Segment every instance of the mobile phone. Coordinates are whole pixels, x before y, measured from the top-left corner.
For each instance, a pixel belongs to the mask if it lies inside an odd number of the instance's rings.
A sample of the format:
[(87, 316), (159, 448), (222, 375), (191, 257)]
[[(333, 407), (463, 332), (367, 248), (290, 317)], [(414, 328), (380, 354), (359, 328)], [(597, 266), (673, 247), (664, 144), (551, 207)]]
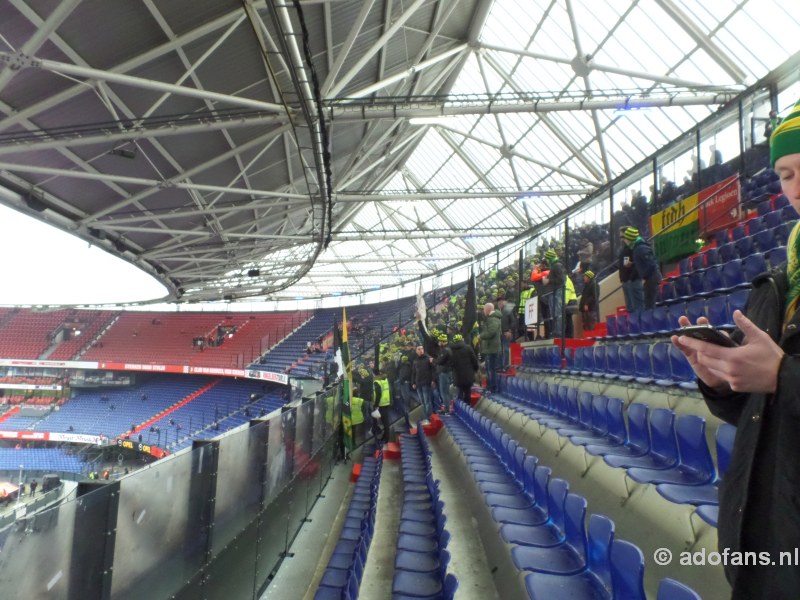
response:
[(678, 330), (678, 335), (683, 335), (706, 342), (727, 347), (736, 347), (738, 345), (732, 338), (710, 325), (697, 325), (684, 327)]

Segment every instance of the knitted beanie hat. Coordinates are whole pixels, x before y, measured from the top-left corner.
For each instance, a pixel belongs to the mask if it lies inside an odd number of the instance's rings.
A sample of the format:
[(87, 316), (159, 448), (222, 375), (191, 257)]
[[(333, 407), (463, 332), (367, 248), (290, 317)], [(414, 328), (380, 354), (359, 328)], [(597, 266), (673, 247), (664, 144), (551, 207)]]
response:
[(627, 227), (623, 234), (624, 239), (629, 241), (633, 241), (637, 239), (640, 235), (639, 230), (633, 227)]
[(453, 340), (454, 342), (463, 341), (463, 335), (457, 333), (453, 336)]
[(557, 253), (553, 250), (551, 249), (546, 251), (545, 255), (545, 259), (548, 261), (552, 261), (556, 259), (557, 257)]
[(774, 167), (776, 161), (782, 157), (791, 154), (800, 153), (800, 102), (799, 100), (790, 113), (775, 129), (770, 140), (770, 164)]

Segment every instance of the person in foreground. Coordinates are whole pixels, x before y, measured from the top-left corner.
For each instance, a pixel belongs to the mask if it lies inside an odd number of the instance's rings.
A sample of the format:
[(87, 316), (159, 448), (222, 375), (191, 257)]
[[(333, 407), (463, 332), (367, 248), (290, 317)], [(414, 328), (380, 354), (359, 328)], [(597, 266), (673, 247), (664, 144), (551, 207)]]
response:
[[(671, 341), (687, 358), (698, 378), (698, 384), (711, 413), (738, 428), (729, 468), (720, 485), (718, 533), (720, 551), (766, 553), (757, 555), (760, 560), (734, 565), (730, 557), (724, 571), (732, 587), (732, 600), (795, 600), (800, 598), (800, 564), (781, 564), (780, 552), (795, 554), (795, 548), (800, 548), (800, 309), (800, 225), (799, 221), (792, 230), (787, 247), (787, 263), (755, 278), (745, 312), (735, 311), (734, 320), (738, 328), (732, 335), (741, 346), (728, 348), (677, 335)], [(796, 210), (800, 211), (800, 101), (788, 117), (775, 129), (771, 139), (771, 162), (780, 177), (783, 191)], [(690, 325), (686, 316), (680, 318), (681, 327)], [(709, 324), (704, 317), (697, 324)]]

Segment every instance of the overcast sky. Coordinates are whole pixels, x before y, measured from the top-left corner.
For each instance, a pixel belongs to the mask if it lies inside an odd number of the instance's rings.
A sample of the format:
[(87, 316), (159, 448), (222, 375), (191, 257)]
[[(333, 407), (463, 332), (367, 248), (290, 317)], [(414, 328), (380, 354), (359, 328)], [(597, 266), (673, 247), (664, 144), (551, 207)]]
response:
[(132, 265), (57, 229), (0, 204), (0, 256), (2, 260), (2, 283), (0, 287), (0, 305), (37, 304), (99, 304), (144, 301), (163, 297), (167, 292), (166, 288), (153, 278)]

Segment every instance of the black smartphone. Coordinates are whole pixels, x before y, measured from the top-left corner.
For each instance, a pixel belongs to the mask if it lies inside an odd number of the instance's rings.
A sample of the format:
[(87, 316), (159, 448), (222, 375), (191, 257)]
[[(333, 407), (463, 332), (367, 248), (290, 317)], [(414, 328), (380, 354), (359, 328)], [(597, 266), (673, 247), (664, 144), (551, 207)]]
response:
[(727, 347), (735, 347), (739, 345), (726, 334), (710, 325), (697, 325), (684, 327), (678, 330), (678, 335), (683, 335), (706, 342)]

